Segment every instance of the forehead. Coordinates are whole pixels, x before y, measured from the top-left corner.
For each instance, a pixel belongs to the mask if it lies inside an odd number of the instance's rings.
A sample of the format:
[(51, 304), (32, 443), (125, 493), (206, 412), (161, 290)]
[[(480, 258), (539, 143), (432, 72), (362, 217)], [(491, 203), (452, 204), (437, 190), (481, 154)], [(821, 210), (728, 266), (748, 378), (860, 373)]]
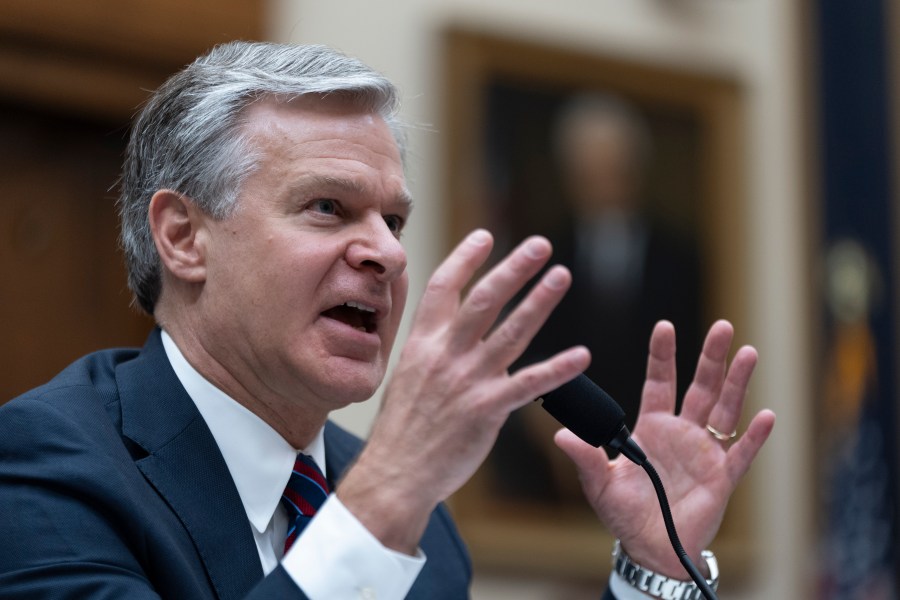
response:
[(380, 173), (384, 178), (397, 179), (405, 189), (402, 161), (399, 148), (391, 130), (379, 114), (361, 108), (354, 101), (336, 96), (303, 95), (286, 101), (271, 97), (262, 99), (248, 107), (244, 112), (242, 130), (254, 149), (260, 153), (260, 161), (263, 167), (286, 167), (302, 161), (304, 168), (338, 166), (343, 170)]

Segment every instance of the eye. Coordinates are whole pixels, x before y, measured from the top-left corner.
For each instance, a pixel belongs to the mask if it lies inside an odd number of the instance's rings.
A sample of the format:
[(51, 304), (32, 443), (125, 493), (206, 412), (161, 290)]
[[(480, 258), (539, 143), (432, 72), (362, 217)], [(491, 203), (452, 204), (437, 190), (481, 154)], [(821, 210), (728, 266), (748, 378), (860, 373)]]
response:
[(384, 218), (385, 222), (393, 233), (399, 237), (399, 236), (403, 229), (405, 222), (403, 218), (397, 215), (386, 215)]
[(316, 199), (310, 206), (311, 209), (317, 212), (328, 215), (336, 215), (338, 211), (337, 201), (330, 199)]

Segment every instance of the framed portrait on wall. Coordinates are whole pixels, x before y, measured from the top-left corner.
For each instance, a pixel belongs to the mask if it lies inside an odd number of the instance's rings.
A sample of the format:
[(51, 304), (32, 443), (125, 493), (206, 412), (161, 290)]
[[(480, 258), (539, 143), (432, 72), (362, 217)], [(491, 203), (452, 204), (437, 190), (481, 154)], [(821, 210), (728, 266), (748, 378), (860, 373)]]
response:
[[(554, 260), (573, 271), (573, 287), (523, 357), (522, 365), (578, 344), (588, 345), (594, 358), (588, 375), (622, 404), (630, 427), (636, 418), (651, 328), (658, 319), (673, 321), (678, 336), (680, 393), (690, 381), (705, 331), (717, 317), (731, 319), (740, 338), (746, 321), (743, 217), (744, 201), (741, 86), (726, 78), (547, 46), (454, 28), (446, 32), (444, 114), (447, 238), (455, 242), (476, 226), (489, 229), (495, 236), (494, 258), (503, 256), (529, 234), (542, 234), (554, 243)], [(580, 579), (606, 578), (612, 541), (584, 501), (573, 464), (551, 442), (558, 424), (535, 403), (511, 415), (484, 466), (450, 503), (479, 568), (527, 570)], [(733, 502), (714, 548), (731, 573), (746, 573), (754, 549), (747, 508), (748, 484), (744, 483)]]

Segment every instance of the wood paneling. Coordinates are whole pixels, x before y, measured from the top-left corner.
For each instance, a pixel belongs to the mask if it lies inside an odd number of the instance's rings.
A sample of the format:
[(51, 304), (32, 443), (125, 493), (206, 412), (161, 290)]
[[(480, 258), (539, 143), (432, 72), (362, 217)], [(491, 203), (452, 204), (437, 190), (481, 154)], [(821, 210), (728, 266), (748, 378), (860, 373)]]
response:
[(153, 321), (131, 308), (122, 258), (117, 245), (118, 226), (115, 210), (115, 183), (120, 169), (130, 118), (145, 97), (169, 75), (213, 45), (233, 39), (256, 39), (262, 36), (263, 0), (80, 0), (71, 3), (54, 0), (5, 0), (0, 15), (0, 272), (0, 373), (0, 403), (49, 379), (71, 361), (88, 352), (106, 347), (141, 345)]
[(125, 60), (153, 64), (182, 65), (211, 45), (239, 37), (258, 38), (261, 34), (262, 9), (260, 0), (79, 0), (75, 2), (60, 2), (56, 0), (5, 0), (0, 16), (0, 32), (6, 37), (14, 37), (109, 59)]
[(262, 0), (194, 0), (187, 2), (175, 0), (83, 0), (68, 3), (51, 0), (6, 0), (0, 15), (0, 94), (19, 101), (96, 116), (127, 118), (144, 98), (147, 90), (155, 88), (170, 74), (213, 45), (234, 39), (258, 39), (262, 36), (263, 13)]
[(112, 187), (120, 167), (123, 133), (102, 124), (48, 116), (19, 108), (5, 107), (0, 118), (0, 241), (0, 327), (4, 342), (0, 346), (0, 362), (4, 372), (0, 380), (0, 403), (48, 379), (81, 354), (105, 347), (141, 344), (153, 322), (131, 309), (122, 259), (117, 247), (117, 226)]

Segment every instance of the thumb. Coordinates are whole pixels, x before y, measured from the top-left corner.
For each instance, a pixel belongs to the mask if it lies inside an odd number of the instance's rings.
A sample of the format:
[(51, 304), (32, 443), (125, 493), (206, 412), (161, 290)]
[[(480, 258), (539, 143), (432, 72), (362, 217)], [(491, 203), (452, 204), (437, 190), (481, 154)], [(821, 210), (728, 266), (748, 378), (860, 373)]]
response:
[(610, 464), (606, 452), (601, 448), (597, 448), (585, 442), (569, 430), (564, 428), (557, 431), (554, 437), (554, 442), (575, 464), (580, 474), (584, 486), (590, 485), (593, 489), (603, 489)]

